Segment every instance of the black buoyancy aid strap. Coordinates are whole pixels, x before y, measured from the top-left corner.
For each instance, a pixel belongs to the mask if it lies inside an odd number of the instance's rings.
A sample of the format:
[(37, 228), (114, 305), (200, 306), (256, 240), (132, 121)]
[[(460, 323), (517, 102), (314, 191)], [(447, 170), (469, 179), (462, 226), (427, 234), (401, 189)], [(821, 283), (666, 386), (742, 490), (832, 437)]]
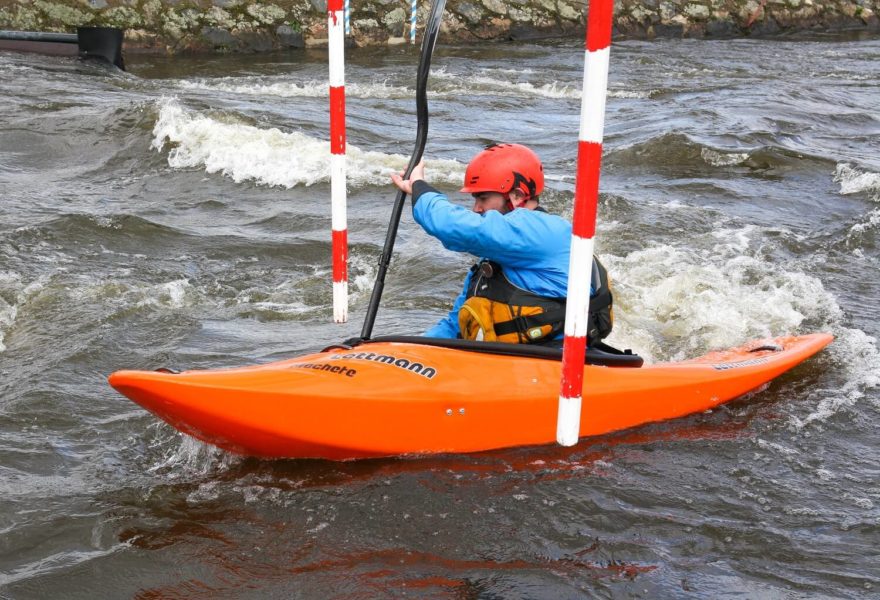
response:
[(592, 277), (594, 293), (591, 295), (589, 308), (587, 337), (590, 345), (606, 337), (611, 333), (613, 326), (613, 295), (607, 270), (594, 255), (592, 263), (593, 272)]
[(592, 286), (595, 291), (591, 296), (589, 310), (591, 313), (599, 311), (612, 305), (613, 301), (612, 294), (608, 278), (607, 271), (598, 259), (594, 255), (592, 263)]
[[(471, 270), (472, 274), (467, 291), (467, 297), (477, 296), (482, 297), (511, 306), (537, 306), (543, 309), (542, 313), (533, 315), (519, 316), (507, 321), (494, 323), (495, 333), (500, 336), (518, 332), (523, 333), (535, 327), (552, 325), (552, 332), (541, 340), (554, 337), (564, 330), (566, 299), (541, 296), (527, 291), (512, 284), (505, 275), (500, 265), (492, 261), (483, 260), (473, 266)], [(610, 309), (613, 304), (613, 297), (606, 268), (593, 256), (592, 267), (593, 293), (590, 299), (588, 322), (588, 337), (592, 340), (602, 339), (609, 334), (612, 326)]]
[(512, 320), (494, 323), (494, 329), (497, 336), (518, 333), (525, 334), (529, 329), (546, 325), (552, 325), (550, 335), (541, 337), (541, 340), (558, 335), (564, 328), (566, 298), (557, 298), (541, 296), (527, 291), (515, 285), (508, 280), (499, 264), (492, 261), (482, 260), (471, 268), (472, 273), (466, 296), (469, 298), (474, 296), (486, 298), (514, 308), (526, 306), (543, 308), (543, 312), (539, 314), (514, 317)]
[(519, 316), (507, 321), (495, 324), (494, 329), (497, 336), (501, 336), (518, 332), (522, 333), (536, 327), (540, 327), (546, 325), (554, 325), (553, 329), (550, 333), (558, 333), (564, 325), (565, 309), (550, 309), (538, 315)]

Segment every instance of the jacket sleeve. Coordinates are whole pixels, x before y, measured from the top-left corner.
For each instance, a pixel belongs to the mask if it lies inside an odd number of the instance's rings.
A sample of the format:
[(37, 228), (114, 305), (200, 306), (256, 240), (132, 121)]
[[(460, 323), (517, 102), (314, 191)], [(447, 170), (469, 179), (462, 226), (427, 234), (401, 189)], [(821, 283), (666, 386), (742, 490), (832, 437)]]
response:
[(563, 244), (568, 244), (570, 240), (570, 227), (566, 235), (561, 235), (559, 217), (522, 209), (513, 211), (505, 215), (497, 211), (490, 211), (482, 216), (466, 208), (450, 203), (444, 195), (433, 191), (422, 194), (413, 208), (413, 216), (426, 232), (435, 237), (449, 250), (469, 253), (477, 257), (490, 259), (515, 268), (535, 267), (536, 253), (554, 254), (559, 252)]

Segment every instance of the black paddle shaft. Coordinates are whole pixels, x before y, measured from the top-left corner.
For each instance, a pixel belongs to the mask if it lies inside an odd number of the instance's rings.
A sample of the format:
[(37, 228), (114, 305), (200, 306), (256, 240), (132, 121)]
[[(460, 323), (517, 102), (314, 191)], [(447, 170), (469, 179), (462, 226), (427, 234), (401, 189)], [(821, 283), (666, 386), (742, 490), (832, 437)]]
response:
[[(438, 35), (446, 0), (434, 0), (428, 20), (422, 43), (420, 61), (418, 70), (416, 90), (417, 128), (415, 148), (403, 177), (408, 180), (412, 171), (421, 160), (426, 143), (428, 130), (428, 108), (426, 91), (431, 59)], [(377, 275), (361, 334), (361, 338), (365, 340), (370, 339), (376, 316), (383, 291), (386, 274), (390, 263), (401, 217), (407, 194), (401, 190), (397, 194), (393, 207), (384, 247), (379, 260)]]

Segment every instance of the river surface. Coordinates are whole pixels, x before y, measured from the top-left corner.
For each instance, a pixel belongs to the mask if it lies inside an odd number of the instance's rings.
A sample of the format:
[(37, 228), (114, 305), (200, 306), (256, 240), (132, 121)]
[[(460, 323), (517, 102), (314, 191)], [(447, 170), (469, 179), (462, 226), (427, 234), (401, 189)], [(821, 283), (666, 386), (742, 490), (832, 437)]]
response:
[[(227, 454), (183, 436), (109, 388), (105, 377), (117, 368), (210, 368), (272, 361), (319, 349), (360, 333), (394, 195), (388, 174), (403, 169), (414, 144), (416, 52), (411, 48), (347, 51), (351, 320), (332, 324), (326, 54), (315, 50), (268, 56), (177, 58), (129, 56), (127, 74), (67, 59), (0, 53), (0, 596), (6, 598), (772, 598), (869, 598), (880, 593), (880, 476), (877, 429), (880, 424), (880, 269), (880, 40), (816, 39), (621, 42), (612, 51), (597, 249), (616, 282), (616, 326), (611, 343), (635, 349), (652, 362), (684, 359), (767, 336), (830, 330), (837, 338), (826, 351), (773, 382), (767, 390), (707, 413), (558, 447), (523, 448), (472, 455), (347, 462), (254, 460)], [(495, 139), (530, 144), (544, 160), (549, 185), (542, 202), (550, 210), (571, 217), (583, 64), (582, 44), (575, 41), (437, 48), (430, 85), (429, 180), (454, 197), (469, 157)], [(442, 315), (458, 291), (470, 258), (448, 252), (419, 229), (406, 209), (375, 334), (420, 333)], [(473, 388), (486, 396), (505, 383), (488, 376)]]

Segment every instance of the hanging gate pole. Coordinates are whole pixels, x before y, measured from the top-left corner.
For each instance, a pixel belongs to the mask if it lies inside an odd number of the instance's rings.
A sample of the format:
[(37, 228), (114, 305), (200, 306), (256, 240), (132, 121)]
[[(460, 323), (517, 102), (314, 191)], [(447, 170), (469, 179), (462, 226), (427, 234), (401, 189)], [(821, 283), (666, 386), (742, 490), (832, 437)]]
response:
[[(590, 0), (586, 33), (586, 46), (572, 234), (562, 366), (562, 376), (557, 419), (557, 442), (564, 446), (571, 446), (577, 443), (579, 436), (591, 282), (591, 268), (595, 235), (606, 99), (613, 10), (613, 0)], [(580, 273), (586, 273), (586, 279), (580, 278)]]
[(330, 152), (332, 255), (333, 300), (333, 318), (335, 323), (345, 323), (348, 317), (348, 262), (346, 180), (346, 160), (345, 156), (346, 140), (345, 113), (344, 60), (344, 29), (343, 0), (329, 0), (328, 7), (329, 96), (330, 102)]
[(417, 21), (417, 0), (411, 0), (410, 9), (410, 43), (415, 45), (416, 41)]

